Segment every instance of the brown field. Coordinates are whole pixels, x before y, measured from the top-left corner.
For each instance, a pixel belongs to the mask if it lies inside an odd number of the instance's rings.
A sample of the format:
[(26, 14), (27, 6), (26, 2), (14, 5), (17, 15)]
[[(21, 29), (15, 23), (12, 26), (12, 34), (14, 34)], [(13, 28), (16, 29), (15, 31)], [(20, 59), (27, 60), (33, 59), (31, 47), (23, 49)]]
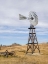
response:
[[(22, 46), (12, 46), (2, 47), (0, 51), (1, 52), (5, 52), (3, 51), (8, 50), (10, 52), (11, 51), (15, 51), (15, 56), (9, 56), (8, 58), (3, 56), (0, 56), (0, 64), (48, 64), (48, 44), (39, 44), (40, 49), (41, 53), (38, 55), (33, 55), (30, 53), (31, 54), (26, 54), (26, 48), (27, 50), (26, 45)], [(38, 53), (37, 49), (35, 52)]]

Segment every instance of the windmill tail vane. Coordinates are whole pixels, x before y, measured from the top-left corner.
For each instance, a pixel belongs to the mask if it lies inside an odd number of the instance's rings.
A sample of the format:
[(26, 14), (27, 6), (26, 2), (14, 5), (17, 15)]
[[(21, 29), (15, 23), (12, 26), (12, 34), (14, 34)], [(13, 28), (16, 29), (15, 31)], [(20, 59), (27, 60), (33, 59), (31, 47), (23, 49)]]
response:
[(24, 20), (28, 18), (24, 16), (20, 14), (19, 13), (19, 18), (20, 20)]

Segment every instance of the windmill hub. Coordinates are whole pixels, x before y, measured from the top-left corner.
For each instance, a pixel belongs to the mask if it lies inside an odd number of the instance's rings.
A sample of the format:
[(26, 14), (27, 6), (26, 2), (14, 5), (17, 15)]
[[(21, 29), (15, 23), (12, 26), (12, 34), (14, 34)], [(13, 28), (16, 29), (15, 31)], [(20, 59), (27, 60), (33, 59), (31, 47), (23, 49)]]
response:
[(33, 20), (35, 18), (32, 17), (29, 19)]

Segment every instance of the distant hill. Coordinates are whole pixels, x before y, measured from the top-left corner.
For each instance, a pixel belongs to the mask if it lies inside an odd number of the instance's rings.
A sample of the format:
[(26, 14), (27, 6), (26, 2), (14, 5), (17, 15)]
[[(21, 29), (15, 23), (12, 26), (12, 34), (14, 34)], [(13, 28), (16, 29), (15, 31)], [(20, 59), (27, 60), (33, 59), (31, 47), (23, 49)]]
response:
[(10, 46), (22, 46), (20, 44), (14, 43)]

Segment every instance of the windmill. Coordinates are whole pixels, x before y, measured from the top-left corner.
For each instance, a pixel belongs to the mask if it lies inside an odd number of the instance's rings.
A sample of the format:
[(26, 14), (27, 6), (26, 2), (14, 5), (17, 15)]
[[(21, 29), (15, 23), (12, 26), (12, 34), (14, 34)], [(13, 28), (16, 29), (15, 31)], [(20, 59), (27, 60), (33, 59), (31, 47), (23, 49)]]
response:
[(22, 20), (28, 19), (30, 22), (30, 27), (28, 28), (29, 30), (29, 36), (27, 45), (27, 49), (26, 53), (28, 53), (29, 49), (31, 49), (32, 55), (34, 53), (35, 49), (39, 49), (38, 50), (40, 54), (40, 51), (38, 43), (36, 34), (35, 29), (37, 29), (33, 26), (36, 26), (38, 23), (38, 17), (35, 12), (30, 11), (29, 13), (29, 17), (26, 17), (20, 14), (19, 15), (19, 19)]

